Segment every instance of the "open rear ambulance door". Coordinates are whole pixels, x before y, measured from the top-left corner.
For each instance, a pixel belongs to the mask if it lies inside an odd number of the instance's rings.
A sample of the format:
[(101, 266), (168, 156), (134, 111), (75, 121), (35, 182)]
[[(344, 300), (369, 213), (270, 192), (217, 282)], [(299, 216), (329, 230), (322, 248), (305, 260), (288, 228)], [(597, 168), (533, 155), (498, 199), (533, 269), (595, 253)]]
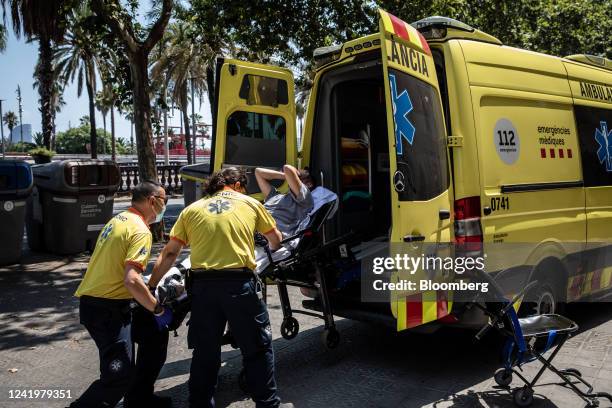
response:
[(260, 193), (254, 175), (255, 167), (264, 167), (280, 170), (285, 163), (296, 165), (297, 159), (296, 118), (293, 75), (289, 69), (229, 59), (219, 58), (217, 62), (215, 97), (215, 105), (213, 109), (213, 138), (211, 144), (211, 172), (232, 166), (246, 168), (249, 181), (247, 190), (251, 194)]
[[(451, 224), (452, 192), (448, 165), (447, 138), (439, 89), (434, 62), (427, 42), (415, 28), (379, 8), (379, 24), (385, 84), (387, 120), (390, 154), (390, 175), (392, 179), (392, 220), (391, 243), (405, 243), (415, 248), (413, 255), (421, 255), (420, 244), (426, 244), (421, 248), (428, 255), (433, 255), (431, 248), (436, 248), (435, 243), (449, 243), (452, 238)], [(397, 320), (397, 330), (403, 330), (437, 320), (449, 314), (452, 304), (446, 291), (418, 291), (391, 294), (391, 309)], [(399, 274), (398, 278), (417, 282), (418, 273), (412, 276)], [(449, 250), (448, 245), (442, 245), (445, 251)], [(438, 251), (437, 256), (446, 256)]]

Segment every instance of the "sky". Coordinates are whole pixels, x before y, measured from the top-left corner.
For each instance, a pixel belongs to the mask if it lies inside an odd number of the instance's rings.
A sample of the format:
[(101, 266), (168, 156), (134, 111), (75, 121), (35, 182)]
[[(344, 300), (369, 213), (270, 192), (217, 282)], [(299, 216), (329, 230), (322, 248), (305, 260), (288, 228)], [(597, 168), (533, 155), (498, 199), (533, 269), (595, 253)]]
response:
[[(18, 85), (21, 85), (23, 110), (23, 124), (32, 124), (32, 133), (41, 132), (41, 117), (38, 107), (38, 91), (32, 88), (34, 69), (37, 61), (38, 47), (37, 42), (27, 43), (23, 38), (17, 39), (14, 35), (9, 22), (9, 36), (6, 50), (0, 54), (0, 99), (3, 99), (2, 106), (3, 114), (10, 110), (14, 111), (18, 116), (18, 106), (16, 90)], [(63, 96), (66, 104), (56, 116), (56, 128), (58, 132), (77, 126), (81, 117), (89, 114), (87, 93), (84, 86), (81, 97), (77, 96), (76, 79), (73, 84), (67, 85)], [(116, 136), (128, 140), (130, 137), (130, 122), (119, 115), (115, 111)], [(196, 95), (195, 111), (202, 115), (204, 123), (208, 124), (212, 122), (207, 96), (205, 94), (201, 105)], [(174, 110), (174, 116), (170, 110), (168, 126), (180, 126), (180, 114), (179, 110)], [(98, 128), (102, 128), (102, 115), (97, 111), (96, 118), (96, 124)], [(8, 138), (8, 129), (3, 122), (5, 138)], [(107, 128), (110, 133), (110, 117), (107, 117)]]

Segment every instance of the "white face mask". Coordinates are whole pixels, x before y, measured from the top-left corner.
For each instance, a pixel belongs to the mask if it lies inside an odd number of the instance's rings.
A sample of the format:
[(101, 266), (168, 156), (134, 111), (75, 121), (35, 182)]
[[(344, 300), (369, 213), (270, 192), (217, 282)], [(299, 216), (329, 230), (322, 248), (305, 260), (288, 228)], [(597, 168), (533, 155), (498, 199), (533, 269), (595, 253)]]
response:
[(164, 214), (166, 210), (166, 206), (164, 205), (160, 213), (156, 215), (156, 217), (154, 221), (154, 223), (158, 223), (162, 221)]

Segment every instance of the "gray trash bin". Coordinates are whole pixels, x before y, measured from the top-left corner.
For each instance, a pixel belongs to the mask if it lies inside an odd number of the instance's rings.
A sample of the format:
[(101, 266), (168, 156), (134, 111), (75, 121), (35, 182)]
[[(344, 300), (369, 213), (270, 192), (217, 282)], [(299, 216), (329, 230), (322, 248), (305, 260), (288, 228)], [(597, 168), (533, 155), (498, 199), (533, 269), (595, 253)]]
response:
[(31, 193), (33, 184), (31, 168), (28, 164), (22, 161), (10, 160), (2, 160), (0, 163), (0, 235), (2, 238), (2, 247), (0, 251), (0, 265), (5, 265), (17, 263), (21, 257), (24, 232), (24, 225), (26, 210), (26, 200)]
[(114, 194), (118, 189), (120, 178), (118, 166), (111, 160), (64, 160), (32, 167), (34, 179), (34, 189), (28, 205), (26, 224), (30, 248), (34, 250), (46, 251), (57, 254), (74, 254), (85, 251), (90, 251), (94, 248), (99, 232), (112, 216), (114, 199)]
[(185, 207), (189, 205), (202, 197), (202, 187), (205, 181), (210, 175), (210, 165), (207, 163), (202, 163), (198, 164), (194, 164), (185, 166), (180, 169), (180, 173), (182, 181)]

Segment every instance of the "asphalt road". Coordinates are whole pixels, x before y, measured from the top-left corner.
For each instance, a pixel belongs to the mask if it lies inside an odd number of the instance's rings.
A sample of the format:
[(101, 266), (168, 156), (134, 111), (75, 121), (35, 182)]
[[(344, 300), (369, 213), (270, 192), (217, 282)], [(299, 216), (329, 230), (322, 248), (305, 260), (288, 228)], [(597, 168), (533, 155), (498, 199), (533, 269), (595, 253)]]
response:
[[(282, 315), (277, 293), (272, 287), (268, 295), (276, 356), (276, 373), (281, 397), (299, 407), (512, 407), (511, 391), (496, 386), (491, 377), (498, 366), (502, 340), (493, 334), (480, 342), (474, 341), (473, 332), (448, 328), (432, 334), (396, 333), (386, 328), (338, 319), (341, 341), (337, 349), (328, 351), (321, 341), (322, 322), (314, 317), (299, 316), (301, 333), (292, 341), (281, 339), (279, 329)], [(88, 256), (61, 257), (27, 252), (22, 264), (0, 268), (0, 407), (59, 407), (68, 405), (66, 400), (41, 401), (8, 399), (9, 389), (38, 388), (70, 389), (73, 398), (82, 392), (97, 375), (98, 357), (93, 342), (78, 321), (78, 301), (72, 296), (87, 266)], [(567, 315), (580, 325), (580, 332), (566, 344), (554, 361), (561, 367), (576, 367), (600, 391), (612, 392), (612, 303), (570, 305)], [(191, 355), (186, 344), (186, 330), (183, 326), (171, 340), (168, 359), (157, 384), (159, 394), (172, 396), (176, 407), (187, 407), (187, 382)], [(251, 407), (255, 406), (237, 385), (241, 364), (240, 352), (224, 345), (217, 397), (218, 407)], [(547, 372), (536, 390), (534, 407), (583, 407), (581, 400), (565, 388), (556, 384), (559, 380)], [(182, 199), (170, 199), (165, 222), (171, 224), (182, 207)], [(292, 304), (299, 307), (303, 296), (293, 288), (290, 292)], [(530, 376), (539, 368), (538, 362), (524, 365), (525, 375)], [(117, 202), (116, 210), (127, 208), (128, 202)], [(520, 385), (515, 379), (511, 387)], [(601, 407), (612, 405), (602, 401)]]

